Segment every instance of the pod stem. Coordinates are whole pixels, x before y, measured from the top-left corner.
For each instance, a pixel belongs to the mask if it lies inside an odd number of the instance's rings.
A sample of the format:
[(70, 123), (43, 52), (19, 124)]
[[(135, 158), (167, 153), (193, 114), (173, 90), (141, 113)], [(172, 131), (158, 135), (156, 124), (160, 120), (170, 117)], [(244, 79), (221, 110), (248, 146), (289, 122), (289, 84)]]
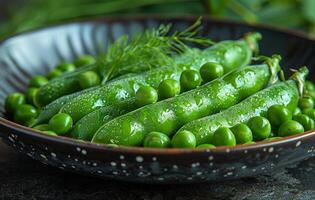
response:
[(277, 54), (275, 54), (271, 56), (273, 57), (261, 56), (256, 57), (252, 60), (258, 61), (262, 61), (269, 66), (270, 74), (271, 74), (269, 82), (269, 85), (271, 85), (277, 82), (278, 80), (278, 72), (281, 71), (281, 67), (280, 67), (279, 63), (281, 59), (281, 56)]
[(258, 41), (262, 39), (262, 35), (260, 33), (256, 32), (251, 32), (246, 34), (245, 33), (244, 39), (248, 45), (251, 50), (252, 50), (255, 55), (258, 55), (259, 51), (259, 48)]
[(304, 85), (306, 77), (307, 76), (309, 72), (308, 68), (304, 66), (297, 70), (295, 69), (289, 69), (295, 73), (288, 79), (292, 80), (296, 81), (296, 82), (300, 96), (302, 97), (303, 95), (304, 89)]

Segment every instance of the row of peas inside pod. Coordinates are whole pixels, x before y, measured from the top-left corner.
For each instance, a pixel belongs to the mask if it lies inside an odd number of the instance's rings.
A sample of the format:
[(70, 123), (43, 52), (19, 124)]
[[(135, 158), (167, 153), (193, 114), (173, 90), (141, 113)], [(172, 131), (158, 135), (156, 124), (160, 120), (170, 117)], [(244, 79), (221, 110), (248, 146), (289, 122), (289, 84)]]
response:
[[(60, 77), (65, 76), (84, 66), (94, 64), (96, 60), (93, 56), (87, 55), (83, 55), (76, 60), (72, 63), (64, 62), (59, 64), (45, 76), (37, 75), (32, 78), (29, 83), (29, 87), (25, 94), (17, 92), (11, 94), (6, 98), (5, 103), (5, 108), (7, 112), (14, 120), (14, 121), (23, 125), (30, 126), (35, 118), (37, 117), (39, 112), (39, 108), (36, 103), (36, 96), (39, 88), (45, 85), (50, 81), (56, 79)], [(52, 118), (49, 124), (45, 124), (34, 127), (36, 129), (42, 131), (47, 134), (51, 135), (64, 134), (71, 129), (73, 123), (71, 117), (64, 114), (60, 114)], [(84, 89), (95, 86), (100, 84), (100, 78), (98, 74), (93, 71), (88, 71), (81, 74), (79, 80), (80, 86)]]

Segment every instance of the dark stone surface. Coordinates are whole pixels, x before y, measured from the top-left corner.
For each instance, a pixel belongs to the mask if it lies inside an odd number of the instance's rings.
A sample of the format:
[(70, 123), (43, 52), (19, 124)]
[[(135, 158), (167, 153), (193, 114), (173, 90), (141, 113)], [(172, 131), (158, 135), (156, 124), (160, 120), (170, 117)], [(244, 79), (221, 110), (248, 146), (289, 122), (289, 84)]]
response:
[(251, 200), (258, 199), (262, 200), (283, 199), (289, 200), (292, 199), (311, 200), (315, 199), (315, 158), (305, 161), (293, 166), (289, 166), (285, 169), (280, 169), (269, 174), (256, 177), (230, 181), (187, 185), (145, 185), (141, 184), (117, 182), (110, 180), (104, 180), (83, 176), (62, 171), (42, 164), (32, 160), (24, 155), (16, 153), (10, 148), (0, 142), (0, 199), (25, 199), (29, 200), (46, 199), (89, 199), (93, 200), (104, 199), (118, 199), (125, 200), (129, 199), (158, 200), (177, 200), (210, 199), (234, 200), (242, 199)]

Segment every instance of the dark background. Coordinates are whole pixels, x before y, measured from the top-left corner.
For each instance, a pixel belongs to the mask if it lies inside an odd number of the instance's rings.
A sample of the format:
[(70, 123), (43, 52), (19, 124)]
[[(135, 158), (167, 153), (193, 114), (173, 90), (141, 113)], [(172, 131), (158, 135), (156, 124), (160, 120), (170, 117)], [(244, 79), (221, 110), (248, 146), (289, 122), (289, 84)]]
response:
[[(232, 200), (241, 199), (252, 200), (259, 199), (263, 200), (282, 199), (288, 200), (292, 199), (311, 200), (315, 199), (315, 158), (294, 165), (252, 178), (247, 178), (236, 180), (188, 185), (148, 185), (118, 182), (110, 180), (102, 180), (69, 173), (43, 165), (23, 155), (17, 153), (0, 142), (0, 199), (23, 199), (27, 200), (40, 199), (89, 199), (93, 200), (104, 199), (127, 199), (160, 200), (173, 199), (177, 200), (208, 199)], [(113, 9), (106, 12), (97, 14), (92, 12), (83, 16), (78, 12), (69, 17), (58, 19), (47, 19), (45, 14), (49, 8), (56, 10), (64, 8), (66, 3), (75, 10), (77, 5), (83, 2), (87, 4), (94, 0), (72, 0), (66, 1), (54, 0), (55, 4), (51, 5), (52, 0), (34, 0), (30, 1), (24, 0), (17, 1), (7, 0), (0, 0), (0, 38), (18, 32), (61, 21), (83, 17), (106, 14), (111, 15), (118, 14), (161, 13), (171, 15), (183, 15), (187, 14), (208, 15), (245, 21), (249, 23), (268, 23), (278, 26), (283, 26), (301, 30), (313, 34), (313, 16), (309, 10), (315, 10), (311, 5), (314, 0), (280, 0), (269, 1), (265, 0), (245, 0), (235, 1), (230, 0), (196, 1), (165, 3), (151, 5), (149, 0), (148, 5), (128, 8), (119, 7), (118, 11)], [(238, 3), (245, 8), (237, 7)], [(120, 3), (124, 0), (116, 0)], [(228, 6), (233, 4), (233, 8)], [(105, 3), (111, 2), (104, 0)], [(37, 16), (40, 20), (36, 21)]]

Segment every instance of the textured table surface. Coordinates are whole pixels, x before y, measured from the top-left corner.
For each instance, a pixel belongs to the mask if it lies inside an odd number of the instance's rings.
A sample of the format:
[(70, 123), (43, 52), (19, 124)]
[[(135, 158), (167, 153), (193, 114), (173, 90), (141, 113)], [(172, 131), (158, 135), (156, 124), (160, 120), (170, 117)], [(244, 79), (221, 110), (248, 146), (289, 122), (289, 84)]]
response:
[(253, 178), (246, 178), (238, 180), (188, 185), (147, 185), (117, 182), (109, 180), (102, 180), (65, 172), (42, 164), (32, 160), (25, 156), (17, 153), (0, 142), (0, 199), (25, 199), (29, 200), (42, 199), (84, 199), (99, 200), (97, 199), (126, 200), (140, 199), (147, 200), (169, 200), (218, 199), (222, 200), (237, 199), (258, 199), (262, 200), (283, 199), (288, 200), (292, 199), (315, 200), (315, 158), (284, 169), (280, 169), (267, 175), (263, 175)]

